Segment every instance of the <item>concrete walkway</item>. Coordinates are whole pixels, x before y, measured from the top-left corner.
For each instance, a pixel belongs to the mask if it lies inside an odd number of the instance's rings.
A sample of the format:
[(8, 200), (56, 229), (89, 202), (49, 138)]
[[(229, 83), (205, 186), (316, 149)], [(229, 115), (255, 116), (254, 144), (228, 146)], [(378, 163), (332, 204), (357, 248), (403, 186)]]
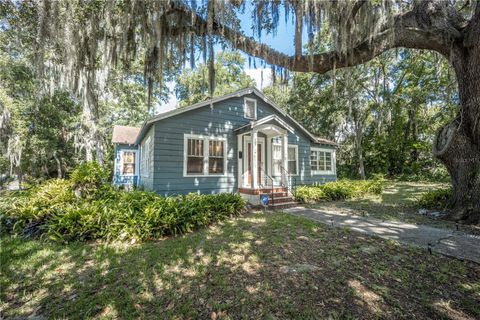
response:
[(343, 214), (335, 210), (323, 210), (300, 207), (284, 209), (284, 212), (316, 220), (325, 224), (337, 227), (346, 227), (355, 231), (378, 236), (382, 238), (396, 240), (403, 243), (412, 244), (427, 249), (430, 242), (433, 251), (449, 256), (464, 260), (469, 260), (480, 264), (480, 236), (476, 235), (471, 235), (461, 231), (446, 229), (436, 228), (424, 225), (418, 225), (392, 221), (384, 221), (372, 218), (368, 218)]

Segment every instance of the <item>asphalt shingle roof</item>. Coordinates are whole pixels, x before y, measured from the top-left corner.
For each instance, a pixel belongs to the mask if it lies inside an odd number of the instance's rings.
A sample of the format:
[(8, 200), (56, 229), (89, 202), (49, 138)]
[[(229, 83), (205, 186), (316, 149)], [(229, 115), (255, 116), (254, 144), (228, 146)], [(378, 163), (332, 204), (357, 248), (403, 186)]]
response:
[(135, 144), (137, 138), (141, 128), (126, 126), (115, 125), (113, 129), (112, 142), (112, 143), (121, 144)]

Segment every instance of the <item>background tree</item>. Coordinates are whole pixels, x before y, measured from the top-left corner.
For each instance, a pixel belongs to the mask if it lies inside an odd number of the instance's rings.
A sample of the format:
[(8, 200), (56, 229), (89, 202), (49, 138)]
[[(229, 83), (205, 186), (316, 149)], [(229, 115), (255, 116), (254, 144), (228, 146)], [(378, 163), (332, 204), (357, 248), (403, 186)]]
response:
[(452, 72), (445, 60), (430, 52), (415, 52), (411, 50), (401, 50), (396, 53), (392, 52), (385, 53), (365, 65), (353, 67), (349, 70), (338, 70), (335, 74), (321, 75), (310, 73), (294, 73), (287, 84), (278, 82), (263, 91), (273, 101), (279, 103), (312, 132), (320, 136), (338, 141), (340, 145), (337, 156), (338, 172), (341, 177), (357, 178), (362, 177), (362, 157), (365, 175), (384, 174), (392, 178), (411, 179), (426, 179), (443, 180), (447, 174), (443, 165), (433, 157), (431, 150), (436, 131), (444, 120), (453, 118), (457, 105), (458, 97)]
[[(223, 95), (245, 88), (254, 86), (256, 81), (244, 72), (245, 59), (239, 52), (225, 51), (217, 53), (215, 63), (215, 84), (214, 82), (215, 91), (213, 97)], [(180, 101), (180, 106), (186, 106), (206, 99), (211, 97), (209, 90), (208, 79), (208, 64), (199, 64), (196, 69), (185, 69), (176, 81), (175, 91), (177, 99)]]

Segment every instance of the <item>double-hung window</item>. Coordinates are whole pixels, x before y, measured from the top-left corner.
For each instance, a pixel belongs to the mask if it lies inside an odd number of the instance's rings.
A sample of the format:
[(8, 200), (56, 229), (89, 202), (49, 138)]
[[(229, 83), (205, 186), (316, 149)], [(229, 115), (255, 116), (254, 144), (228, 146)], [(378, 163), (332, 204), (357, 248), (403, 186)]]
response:
[(313, 174), (333, 174), (334, 172), (333, 167), (334, 169), (334, 163), (333, 165), (334, 159), (333, 150), (313, 148), (311, 150), (310, 162), (311, 168)]
[(245, 98), (244, 101), (244, 117), (247, 119), (257, 120), (257, 101), (254, 99), (249, 98)]
[(273, 144), (272, 153), (272, 162), (273, 176), (280, 176), (281, 174), (282, 160), (282, 146), (279, 144)]
[(221, 175), (225, 173), (226, 159), (226, 140), (222, 138), (207, 137), (191, 135), (185, 135), (185, 150), (184, 173), (185, 176), (196, 176)]
[[(282, 171), (281, 169), (283, 165), (282, 162), (282, 145), (276, 143), (272, 145), (272, 166), (273, 176), (280, 176)], [(288, 145), (288, 166), (287, 170), (289, 175), (298, 175), (298, 145)]]
[(224, 141), (214, 140), (209, 140), (209, 156), (208, 160), (209, 168), (209, 174), (223, 174), (224, 172), (224, 155), (225, 157), (224, 150)]
[(294, 145), (289, 145), (288, 148), (288, 173), (291, 175), (298, 175), (298, 146)]
[(125, 151), (124, 150), (122, 159), (123, 161), (122, 171), (122, 175), (135, 175), (136, 164), (135, 161), (136, 156), (136, 152), (132, 151)]

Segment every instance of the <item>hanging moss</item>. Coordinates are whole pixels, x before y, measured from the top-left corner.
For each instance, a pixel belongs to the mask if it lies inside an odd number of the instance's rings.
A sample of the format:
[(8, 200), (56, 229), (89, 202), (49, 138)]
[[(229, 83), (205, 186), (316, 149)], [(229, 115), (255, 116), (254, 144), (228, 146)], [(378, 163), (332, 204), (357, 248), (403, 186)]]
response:
[[(120, 64), (128, 71), (134, 61), (143, 60), (145, 81), (148, 93), (148, 102), (150, 106), (155, 86), (163, 88), (164, 74), (174, 73), (185, 66), (188, 54), (189, 66), (194, 69), (195, 51), (202, 52), (204, 62), (208, 62), (208, 87), (212, 96), (215, 90), (214, 53), (213, 46), (221, 39), (226, 39), (228, 43), (232, 43), (255, 56), (262, 57), (268, 54), (269, 61), (284, 69), (272, 72), (279, 73), (283, 84), (289, 77), (287, 69), (294, 69), (297, 59), (291, 58), (262, 44), (248, 42), (248, 38), (236, 31), (241, 28), (236, 13), (245, 9), (245, 1), (206, 1), (200, 5), (196, 1), (118, 0), (87, 1), (77, 0), (68, 1), (40, 0), (38, 4), (32, 5), (32, 9), (37, 11), (38, 20), (36, 41), (38, 46), (35, 62), (40, 76), (51, 80), (45, 82), (74, 92), (83, 106), (84, 121), (77, 135), (78, 148), (90, 154), (99, 148), (98, 101), (102, 99), (111, 68)], [(254, 34), (259, 38), (264, 33), (276, 34), (282, 10), (286, 23), (295, 22), (297, 27), (296, 54), (301, 54), (301, 30), (305, 27), (309, 33), (309, 69), (314, 67), (313, 57), (321, 47), (335, 50), (338, 54), (349, 54), (349, 49), (366, 39), (371, 39), (390, 23), (394, 23), (392, 12), (403, 10), (403, 4), (395, 5), (386, 0), (361, 2), (343, 1), (284, 1), (256, 0), (252, 13)], [(327, 37), (314, 37), (313, 34), (319, 34), (327, 24)], [(50, 87), (44, 89), (53, 92), (55, 88)]]

